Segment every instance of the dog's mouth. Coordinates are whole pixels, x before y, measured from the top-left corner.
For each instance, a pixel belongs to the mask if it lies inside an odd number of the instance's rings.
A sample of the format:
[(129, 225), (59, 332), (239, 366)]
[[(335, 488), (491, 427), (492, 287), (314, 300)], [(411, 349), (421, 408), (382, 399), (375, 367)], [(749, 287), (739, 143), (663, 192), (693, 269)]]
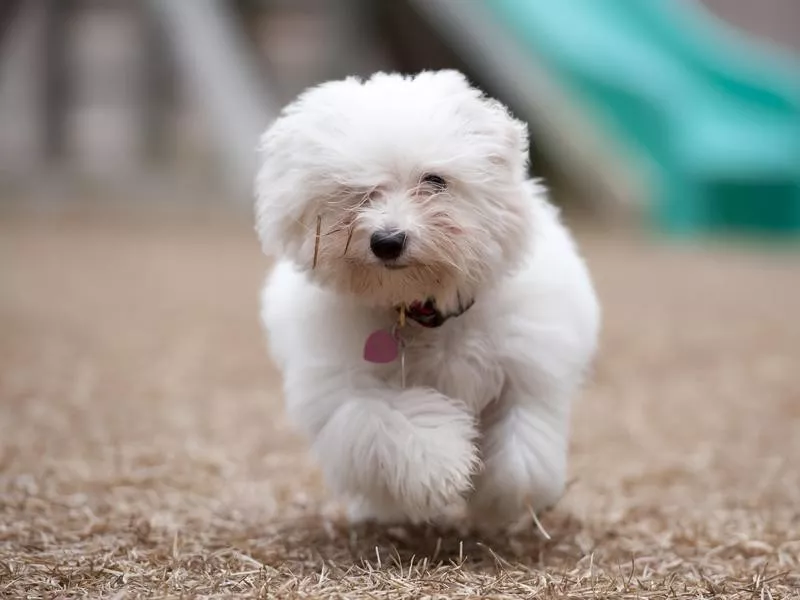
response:
[(379, 261), (371, 260), (366, 260), (348, 257), (346, 261), (353, 266), (367, 268), (389, 271), (400, 271), (418, 269), (422, 268), (425, 269), (429, 268), (429, 265), (411, 258), (405, 260), (399, 259)]

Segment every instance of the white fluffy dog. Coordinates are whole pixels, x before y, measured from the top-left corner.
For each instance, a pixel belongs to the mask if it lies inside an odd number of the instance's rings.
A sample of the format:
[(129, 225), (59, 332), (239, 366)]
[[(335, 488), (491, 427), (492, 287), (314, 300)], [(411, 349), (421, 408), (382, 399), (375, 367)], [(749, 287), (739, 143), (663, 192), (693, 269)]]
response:
[(257, 229), (265, 250), (278, 261), (262, 292), (262, 318), (273, 358), (282, 372), (289, 417), (308, 437), (330, 488), (348, 502), (353, 520), (432, 522), (467, 508), (481, 524), (511, 521), (531, 510), (538, 511), (555, 503), (564, 490), (571, 402), (595, 353), (599, 326), (599, 309), (592, 282), (570, 236), (538, 186), (527, 178), (528, 145), (526, 128), (499, 103), (483, 96), (456, 71), (437, 71), (409, 77), (380, 73), (365, 81), (350, 78), (313, 87), (288, 106), (262, 137), (263, 164), (256, 182)]

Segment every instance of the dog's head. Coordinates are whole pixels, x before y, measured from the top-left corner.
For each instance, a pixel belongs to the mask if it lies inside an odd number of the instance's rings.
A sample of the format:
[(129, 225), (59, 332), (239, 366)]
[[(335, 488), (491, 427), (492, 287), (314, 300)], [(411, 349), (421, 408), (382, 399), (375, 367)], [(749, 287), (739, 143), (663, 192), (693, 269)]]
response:
[(526, 187), (528, 146), (526, 126), (510, 116), (505, 107), (471, 87), (462, 75), (453, 71), (424, 72), (412, 77), (380, 73), (363, 82), (353, 78), (323, 84), (304, 93), (284, 110), (262, 138), (263, 164), (256, 182), (258, 233), (267, 254), (287, 257), (322, 285), (358, 296), (373, 305), (389, 305), (434, 297), (446, 306), (458, 295), (474, 295), (478, 289), (515, 266), (524, 251), (530, 232), (530, 196)]

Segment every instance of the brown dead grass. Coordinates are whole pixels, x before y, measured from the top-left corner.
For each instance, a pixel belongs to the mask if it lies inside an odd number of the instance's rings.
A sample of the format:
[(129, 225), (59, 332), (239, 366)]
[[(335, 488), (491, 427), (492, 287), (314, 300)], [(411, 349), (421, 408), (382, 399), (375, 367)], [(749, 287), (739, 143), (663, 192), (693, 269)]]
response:
[(534, 530), (486, 540), (466, 532), (425, 529), (348, 529), (326, 495), (301, 441), (289, 430), (282, 411), (277, 378), (266, 357), (256, 319), (256, 292), (265, 267), (248, 224), (120, 221), (5, 219), (0, 226), (0, 597), (5, 598), (534, 598), (800, 598), (800, 319), (800, 270), (797, 256), (747, 251), (667, 249), (630, 239), (613, 242), (590, 234), (582, 237), (606, 310), (602, 352), (592, 381), (575, 412), (571, 467), (574, 482), (559, 507), (541, 519), (550, 541)]

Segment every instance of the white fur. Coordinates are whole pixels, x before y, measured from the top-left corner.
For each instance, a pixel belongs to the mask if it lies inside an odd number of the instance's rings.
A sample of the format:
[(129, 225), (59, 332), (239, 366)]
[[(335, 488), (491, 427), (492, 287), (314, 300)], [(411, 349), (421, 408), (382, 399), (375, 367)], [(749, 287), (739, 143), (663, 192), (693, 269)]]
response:
[[(263, 165), (257, 180), (257, 229), (266, 252), (278, 261), (262, 293), (262, 319), (273, 358), (283, 373), (288, 415), (308, 437), (330, 487), (349, 501), (353, 519), (440, 520), (451, 510), (467, 507), (480, 522), (513, 520), (530, 509), (538, 511), (553, 504), (564, 490), (571, 402), (596, 351), (600, 314), (591, 280), (571, 238), (539, 186), (527, 178), (528, 143), (525, 126), (512, 118), (503, 106), (479, 93), (456, 71), (438, 71), (407, 77), (381, 73), (364, 82), (351, 78), (314, 87), (288, 106), (263, 137)], [(459, 298), (476, 300), (467, 312), (432, 330), (411, 322), (401, 331), (406, 344), (406, 389), (400, 387), (400, 361), (383, 366), (363, 360), (364, 340), (378, 328), (390, 329), (396, 319), (395, 306), (431, 296), (444, 311), (454, 310)], [(369, 251), (372, 232), (386, 226), (404, 229), (409, 237), (402, 269), (389, 270)], [(420, 182), (424, 173), (436, 173), (448, 181), (444, 192)], [(318, 216), (322, 225), (316, 268), (312, 269)]]

